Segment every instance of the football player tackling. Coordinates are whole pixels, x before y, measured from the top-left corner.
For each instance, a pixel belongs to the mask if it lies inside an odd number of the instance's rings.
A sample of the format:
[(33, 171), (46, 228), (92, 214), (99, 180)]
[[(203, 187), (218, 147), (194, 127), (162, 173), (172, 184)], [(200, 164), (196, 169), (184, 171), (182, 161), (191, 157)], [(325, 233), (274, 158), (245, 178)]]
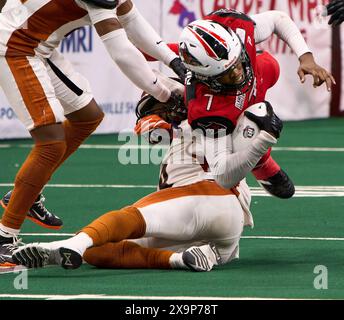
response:
[[(282, 129), (282, 123), (273, 112), (271, 106), (267, 103), (268, 114), (261, 118), (248, 113), (250, 118), (256, 121), (261, 130), (258, 135), (246, 149), (232, 154), (232, 145), (231, 134), (222, 137), (218, 152), (225, 153), (229, 165), (221, 177), (223, 183), (230, 187), (225, 189), (215, 181), (211, 171), (214, 150), (207, 150), (201, 134), (200, 147), (195, 146), (194, 132), (187, 123), (185, 107), (160, 102), (148, 94), (139, 103), (137, 109), (139, 119), (136, 129), (137, 134), (152, 133), (157, 128), (164, 128), (171, 134), (172, 140), (170, 147), (161, 166), (159, 190), (124, 208), (106, 213), (81, 230), (78, 234), (70, 239), (48, 243), (34, 243), (25, 245), (14, 252), (13, 259), (16, 263), (31, 267), (42, 267), (48, 265), (60, 265), (68, 270), (80, 267), (83, 258), (87, 263), (102, 268), (139, 268), (190, 269), (196, 271), (210, 271), (214, 265), (226, 263), (239, 256), (239, 241), (244, 225), (253, 225), (253, 220), (249, 209), (251, 196), (246, 181), (242, 180), (271, 146), (276, 143)], [(172, 129), (179, 123), (177, 131)]]

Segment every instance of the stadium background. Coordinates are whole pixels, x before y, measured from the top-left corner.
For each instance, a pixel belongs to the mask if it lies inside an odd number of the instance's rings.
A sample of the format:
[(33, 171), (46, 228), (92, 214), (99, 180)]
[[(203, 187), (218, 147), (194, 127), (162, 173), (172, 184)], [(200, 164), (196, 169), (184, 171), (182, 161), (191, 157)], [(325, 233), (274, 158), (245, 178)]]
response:
[[(96, 299), (207, 298), (265, 298), (344, 299), (344, 250), (343, 252), (344, 166), (344, 118), (329, 115), (340, 115), (344, 108), (340, 100), (342, 90), (341, 79), (340, 28), (333, 29), (318, 22), (312, 9), (326, 1), (304, 0), (139, 0), (135, 2), (143, 14), (166, 41), (176, 41), (183, 25), (192, 19), (202, 17), (202, 13), (224, 6), (230, 6), (251, 14), (271, 9), (283, 10), (290, 14), (302, 31), (318, 62), (335, 73), (338, 85), (331, 96), (324, 87), (313, 90), (311, 78), (304, 86), (300, 84), (296, 73), (297, 60), (286, 47), (273, 38), (266, 46), (281, 64), (281, 79), (268, 96), (278, 113), (286, 121), (282, 138), (274, 149), (274, 156), (296, 183), (296, 197), (286, 201), (267, 196), (252, 177), (248, 177), (253, 196), (252, 208), (256, 228), (245, 230), (240, 247), (240, 259), (206, 274), (188, 272), (157, 270), (98, 270), (86, 265), (70, 273), (55, 267), (38, 270), (28, 270), (27, 287), (16, 288), (18, 270), (0, 270), (0, 299)], [(64, 228), (56, 232), (44, 230), (28, 221), (23, 225), (22, 236), (25, 242), (58, 240), (72, 234), (100, 214), (130, 204), (155, 189), (159, 167), (153, 163), (125, 165), (119, 162), (119, 152), (127, 149), (140, 157), (147, 148), (140, 146), (136, 140), (130, 140), (132, 147), (123, 149), (118, 134), (93, 135), (58, 171), (44, 191), (48, 208), (63, 218)], [(107, 56), (93, 29), (87, 27), (77, 31), (65, 40), (60, 49), (90, 81), (96, 98), (103, 107), (107, 117), (97, 133), (113, 133), (123, 130), (131, 132), (135, 121), (134, 106), (141, 93), (118, 70)], [(2, 140), (0, 144), (0, 194), (4, 194), (11, 187), (16, 173), (31, 147), (31, 140)], [(24, 128), (16, 120), (5, 99), (0, 96), (0, 139), (27, 136)], [(153, 63), (152, 67), (171, 72), (157, 63)], [(316, 278), (325, 271), (329, 274), (327, 278)]]
[[(277, 84), (268, 96), (279, 116), (285, 120), (297, 120), (315, 118), (326, 118), (333, 114), (344, 112), (344, 104), (339, 102), (343, 91), (341, 77), (341, 56), (337, 53), (339, 32), (338, 28), (332, 30), (325, 21), (321, 22), (317, 16), (319, 6), (327, 2), (327, 0), (220, 0), (140, 0), (135, 2), (142, 13), (167, 42), (176, 42), (183, 27), (190, 21), (203, 17), (206, 13), (224, 6), (231, 7), (249, 14), (253, 14), (272, 9), (281, 10), (287, 12), (297, 24), (302, 32), (318, 63), (335, 73), (338, 85), (331, 96), (324, 87), (314, 89), (310, 77), (305, 85), (300, 84), (297, 74), (298, 61), (290, 49), (275, 37), (264, 43), (262, 48), (267, 50), (275, 56), (281, 65), (281, 76)], [(140, 91), (133, 85), (126, 78), (113, 63), (92, 27), (85, 27), (76, 31), (64, 40), (60, 49), (73, 63), (77, 69), (89, 79), (96, 99), (106, 114), (106, 118), (96, 133), (107, 133), (118, 132), (123, 130), (132, 131), (135, 119), (134, 113), (135, 105), (140, 96)], [(0, 93), (0, 138), (12, 138), (27, 137), (28, 133), (18, 120), (1, 92)], [(170, 70), (157, 63), (151, 63), (152, 68), (160, 69), (169, 75), (173, 74)], [(333, 50), (330, 46), (334, 42)]]

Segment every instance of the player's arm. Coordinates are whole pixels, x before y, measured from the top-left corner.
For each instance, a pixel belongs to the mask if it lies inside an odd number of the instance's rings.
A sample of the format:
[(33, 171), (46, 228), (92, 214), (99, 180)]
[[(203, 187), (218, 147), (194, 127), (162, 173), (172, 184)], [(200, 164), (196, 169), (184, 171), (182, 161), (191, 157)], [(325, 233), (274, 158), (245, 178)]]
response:
[(301, 82), (305, 83), (305, 75), (312, 75), (314, 81), (313, 86), (316, 87), (321, 86), (325, 81), (328, 91), (330, 91), (332, 84), (336, 84), (334, 79), (330, 72), (320, 66), (316, 63), (313, 55), (310, 50), (297, 26), (287, 14), (281, 11), (272, 10), (251, 16), (251, 18), (256, 22), (255, 31), (255, 39), (257, 44), (269, 38), (272, 34), (276, 34), (281, 39), (286, 42), (295, 53), (299, 59), (300, 65), (298, 70), (298, 74)]
[(283, 126), (282, 122), (274, 113), (271, 106), (268, 104), (268, 115), (264, 117), (257, 117), (257, 116), (247, 112), (244, 114), (251, 120), (256, 122), (261, 131), (247, 148), (238, 152), (233, 153), (232, 142), (232, 134), (224, 135), (215, 139), (206, 135), (204, 138), (204, 144), (205, 156), (211, 169), (211, 173), (219, 184), (226, 188), (230, 188), (236, 185), (253, 170), (261, 158), (277, 141)]
[(333, 0), (326, 6), (327, 10), (327, 14), (331, 17), (328, 23), (331, 25), (336, 26), (340, 25), (344, 20), (344, 0)]
[(153, 72), (142, 54), (129, 40), (125, 31), (116, 17), (116, 11), (97, 7), (81, 0), (76, 0), (79, 6), (87, 10), (91, 21), (104, 44), (108, 52), (114, 61), (125, 75), (139, 88), (155, 97), (158, 101), (165, 102), (170, 98), (171, 92), (158, 78)]
[(171, 67), (178, 76), (184, 81), (186, 70), (179, 57), (161, 38), (153, 28), (141, 14), (131, 0), (129, 0), (118, 7), (117, 12), (119, 21), (125, 30), (129, 38), (135, 46), (150, 56), (162, 62), (169, 67)]

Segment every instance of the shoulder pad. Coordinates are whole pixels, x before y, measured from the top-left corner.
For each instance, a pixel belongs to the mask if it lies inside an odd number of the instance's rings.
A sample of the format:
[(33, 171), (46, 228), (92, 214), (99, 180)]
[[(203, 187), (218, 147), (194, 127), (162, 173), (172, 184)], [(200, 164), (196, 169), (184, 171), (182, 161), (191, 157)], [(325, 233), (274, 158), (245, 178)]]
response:
[(106, 9), (114, 9), (118, 6), (119, 2), (119, 0), (81, 0), (81, 1), (92, 4), (98, 7), (100, 7)]

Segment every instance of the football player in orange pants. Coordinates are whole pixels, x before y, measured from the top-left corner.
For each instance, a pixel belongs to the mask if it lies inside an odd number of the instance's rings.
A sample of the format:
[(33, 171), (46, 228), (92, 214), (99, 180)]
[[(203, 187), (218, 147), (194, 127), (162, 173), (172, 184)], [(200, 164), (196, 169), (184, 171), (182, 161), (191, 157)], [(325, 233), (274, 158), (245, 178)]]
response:
[[(18, 264), (34, 268), (60, 264), (63, 268), (72, 269), (79, 267), (84, 259), (87, 263), (102, 268), (137, 268), (190, 269), (196, 271), (210, 271), (214, 265), (227, 263), (233, 259), (239, 257), (239, 240), (245, 225), (253, 226), (253, 219), (249, 209), (251, 196), (246, 182), (242, 180), (271, 146), (276, 143), (282, 128), (282, 123), (270, 108), (269, 115), (256, 120), (261, 130), (253, 142), (244, 150), (237, 153), (228, 152), (232, 137), (228, 134), (223, 141), (228, 163), (224, 176), (230, 188), (222, 188), (212, 176), (206, 161), (196, 159), (207, 159), (202, 148), (198, 149), (200, 154), (189, 152), (195, 149), (191, 128), (186, 119), (186, 109), (179, 105), (163, 104), (147, 94), (138, 104), (137, 112), (139, 119), (136, 129), (137, 134), (149, 133), (151, 143), (154, 129), (164, 129), (168, 131), (168, 136), (173, 138), (169, 149), (161, 166), (159, 190), (145, 197), (128, 207), (106, 213), (81, 230), (78, 234), (70, 239), (48, 243), (32, 243), (19, 248), (13, 253), (13, 260)], [(172, 124), (179, 124), (178, 134), (173, 134)]]
[[(41, 204), (40, 193), (53, 174), (80, 145), (83, 141), (93, 133), (102, 121), (104, 114), (93, 98), (88, 81), (74, 70), (69, 62), (55, 50), (65, 35), (76, 29), (86, 25), (93, 25), (113, 60), (133, 83), (159, 100), (164, 102), (173, 97), (170, 90), (156, 77), (135, 45), (141, 49), (148, 52), (174, 70), (182, 78), (185, 70), (176, 54), (171, 51), (141, 15), (131, 0), (108, 1), (104, 0), (78, 0), (65, 2), (58, 0), (44, 0), (32, 1), (21, 1), (16, 6), (0, 13), (0, 85), (18, 117), (30, 133), (34, 141), (34, 146), (18, 172), (15, 179), (13, 191), (3, 204), (6, 208), (0, 223), (0, 265), (10, 265), (12, 252), (17, 246), (17, 237), (26, 216), (36, 200)], [(66, 121), (58, 112), (63, 108)], [(45, 220), (52, 218), (46, 215)]]

